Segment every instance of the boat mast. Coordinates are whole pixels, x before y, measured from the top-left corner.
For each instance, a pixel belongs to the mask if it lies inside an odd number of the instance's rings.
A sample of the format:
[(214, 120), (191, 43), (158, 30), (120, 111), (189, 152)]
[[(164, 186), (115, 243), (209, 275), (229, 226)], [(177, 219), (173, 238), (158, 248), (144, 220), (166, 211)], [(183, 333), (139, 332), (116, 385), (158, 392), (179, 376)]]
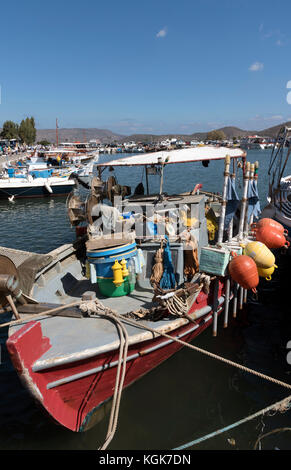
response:
[(56, 144), (58, 147), (58, 120), (56, 117)]

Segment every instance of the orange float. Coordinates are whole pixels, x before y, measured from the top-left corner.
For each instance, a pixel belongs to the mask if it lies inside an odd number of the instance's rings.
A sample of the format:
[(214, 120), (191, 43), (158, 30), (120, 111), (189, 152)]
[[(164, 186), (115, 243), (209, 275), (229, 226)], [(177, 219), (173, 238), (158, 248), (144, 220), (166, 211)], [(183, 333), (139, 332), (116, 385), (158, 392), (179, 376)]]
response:
[(228, 267), (231, 278), (235, 281), (241, 286), (246, 289), (250, 289), (256, 292), (256, 288), (259, 283), (259, 277), (257, 267), (255, 261), (250, 257), (246, 255), (237, 255), (234, 253), (231, 254), (234, 256), (230, 262)]
[(271, 226), (263, 225), (262, 227), (258, 227), (255, 232), (255, 236), (256, 240), (261, 242), (265, 244), (269, 249), (274, 249), (281, 248), (283, 247), (288, 248), (290, 244), (286, 239), (283, 233), (284, 232), (280, 232), (273, 227)]
[(270, 218), (261, 218), (257, 223), (253, 223), (251, 226), (252, 230), (256, 231), (259, 229), (263, 229), (261, 228), (266, 227), (274, 229), (280, 233), (284, 234), (282, 235), (286, 235), (288, 234), (288, 230), (284, 228), (284, 226), (278, 222)]

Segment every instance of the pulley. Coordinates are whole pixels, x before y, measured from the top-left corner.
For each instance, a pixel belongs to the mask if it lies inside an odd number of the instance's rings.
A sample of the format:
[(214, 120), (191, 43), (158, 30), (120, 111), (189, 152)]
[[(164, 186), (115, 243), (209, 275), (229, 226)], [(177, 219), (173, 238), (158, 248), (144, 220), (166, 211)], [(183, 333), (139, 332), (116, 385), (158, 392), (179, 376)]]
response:
[(22, 300), (22, 294), (21, 290), (19, 286), (19, 277), (17, 269), (15, 265), (11, 259), (3, 255), (0, 255), (0, 306), (3, 307), (7, 305), (8, 301), (6, 297), (9, 295), (14, 295), (18, 299)]

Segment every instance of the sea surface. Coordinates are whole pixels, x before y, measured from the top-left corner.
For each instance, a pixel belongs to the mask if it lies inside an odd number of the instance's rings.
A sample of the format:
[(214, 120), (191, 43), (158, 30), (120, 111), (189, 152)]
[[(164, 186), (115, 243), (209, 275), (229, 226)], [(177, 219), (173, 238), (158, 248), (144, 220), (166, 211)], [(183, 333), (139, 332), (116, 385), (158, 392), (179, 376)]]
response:
[[(194, 351), (185, 348), (157, 368), (123, 391), (117, 431), (108, 449), (129, 450), (170, 450), (231, 424), (287, 396), (288, 390), (260, 379)], [(220, 318), (218, 326), (218, 335), (215, 339), (210, 328), (194, 340), (197, 346), (288, 382), (290, 378), (291, 369), (286, 360), (286, 346), (289, 324), (286, 320), (286, 312), (274, 293), (268, 297), (268, 286), (263, 285), (261, 301), (251, 297), (249, 306), (234, 319), (230, 319), (229, 327), (224, 329)], [(63, 428), (50, 421), (22, 386), (11, 364), (5, 345), (8, 329), (0, 329), (0, 450), (97, 450), (104, 440), (108, 423), (108, 413), (98, 425), (84, 433), (77, 434)], [(42, 253), (46, 253), (65, 243), (71, 243), (75, 238), (75, 231), (70, 226), (66, 209), (66, 198), (17, 200), (13, 203), (0, 200), (0, 246)], [(257, 438), (270, 431), (290, 425), (290, 412), (280, 413), (272, 412), (188, 449), (218, 450), (248, 450), (254, 448)], [(193, 189), (197, 183), (202, 183), (205, 190), (221, 192), (224, 166), (223, 161), (216, 161), (205, 168), (201, 163), (173, 165), (166, 166), (164, 190), (169, 193)], [(247, 161), (259, 163), (258, 185), (262, 208), (267, 204), (269, 151), (248, 151)], [(290, 431), (265, 436), (257, 446), (266, 449), (291, 449)], [(142, 181), (145, 187), (145, 176), (141, 168), (123, 168), (116, 171), (119, 183), (129, 185), (133, 188)], [(158, 191), (160, 179), (156, 176), (150, 176), (150, 191)], [(238, 193), (243, 189), (241, 171), (236, 180)], [(100, 160), (119, 159), (119, 155), (101, 156)], [(291, 174), (290, 161), (285, 174)], [(0, 321), (7, 321), (7, 316), (2, 314)]]

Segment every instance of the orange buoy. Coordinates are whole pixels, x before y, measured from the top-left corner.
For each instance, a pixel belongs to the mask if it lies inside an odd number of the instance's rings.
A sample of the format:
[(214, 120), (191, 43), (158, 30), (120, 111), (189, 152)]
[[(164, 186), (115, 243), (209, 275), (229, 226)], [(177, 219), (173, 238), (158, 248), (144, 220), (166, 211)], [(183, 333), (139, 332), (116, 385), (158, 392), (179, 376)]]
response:
[(288, 248), (290, 244), (286, 239), (283, 233), (284, 232), (280, 232), (273, 227), (272, 226), (264, 225), (266, 226), (258, 227), (255, 233), (256, 240), (261, 242), (265, 244), (269, 249), (275, 249), (284, 247)]
[(257, 223), (253, 223), (251, 227), (253, 229), (252, 230), (256, 231), (261, 228), (266, 227), (272, 228), (281, 233), (284, 235), (286, 235), (288, 234), (288, 230), (284, 228), (284, 226), (278, 222), (270, 218), (261, 218)]
[(246, 289), (251, 289), (255, 291), (256, 286), (259, 284), (259, 277), (257, 267), (255, 261), (250, 257), (246, 255), (239, 255), (234, 257), (230, 262), (228, 267), (230, 275), (234, 281), (235, 281), (241, 286)]

